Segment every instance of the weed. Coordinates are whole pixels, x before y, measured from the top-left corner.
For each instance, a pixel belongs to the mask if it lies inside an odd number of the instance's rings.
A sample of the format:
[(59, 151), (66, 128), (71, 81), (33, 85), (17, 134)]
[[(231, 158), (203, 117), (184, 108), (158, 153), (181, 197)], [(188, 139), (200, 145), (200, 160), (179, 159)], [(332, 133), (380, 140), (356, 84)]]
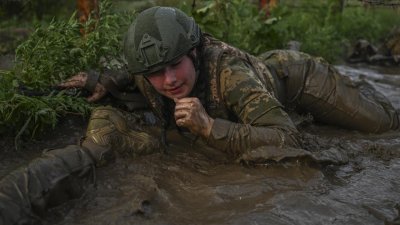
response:
[[(16, 64), (12, 71), (0, 71), (0, 86), (2, 90), (0, 94), (0, 134), (16, 135), (16, 140), (23, 136), (32, 137), (44, 130), (55, 126), (61, 116), (71, 113), (85, 116), (89, 114), (91, 107), (84, 99), (76, 95), (72, 96), (66, 95), (63, 91), (55, 93), (51, 91), (54, 86), (78, 72), (89, 68), (100, 70), (106, 67), (111, 68), (121, 67), (124, 63), (121, 54), (122, 31), (126, 30), (133, 17), (134, 13), (113, 13), (110, 2), (104, 1), (100, 6), (100, 20), (89, 19), (86, 24), (79, 24), (74, 13), (68, 20), (53, 20), (45, 27), (37, 27), (30, 37), (16, 49)], [(21, 87), (49, 94), (42, 96), (23, 96), (20, 92)], [(83, 38), (80, 33), (82, 26), (88, 32)]]

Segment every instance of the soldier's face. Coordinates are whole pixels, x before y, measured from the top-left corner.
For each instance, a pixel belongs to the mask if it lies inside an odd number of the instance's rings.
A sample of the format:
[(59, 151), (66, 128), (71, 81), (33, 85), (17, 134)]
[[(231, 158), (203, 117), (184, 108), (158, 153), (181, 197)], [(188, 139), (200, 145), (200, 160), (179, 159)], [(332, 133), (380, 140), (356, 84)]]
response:
[(165, 96), (171, 99), (178, 98), (178, 99), (186, 97), (189, 95), (193, 88), (196, 80), (196, 74), (194, 66), (191, 59), (185, 55), (172, 64), (157, 72), (147, 75), (146, 76), (149, 81), (156, 90), (156, 91)]

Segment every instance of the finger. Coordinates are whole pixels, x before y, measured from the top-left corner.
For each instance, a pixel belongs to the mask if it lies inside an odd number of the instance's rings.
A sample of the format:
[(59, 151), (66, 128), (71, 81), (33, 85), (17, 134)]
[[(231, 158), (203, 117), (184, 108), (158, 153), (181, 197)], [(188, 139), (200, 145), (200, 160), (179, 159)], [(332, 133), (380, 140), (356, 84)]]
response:
[(68, 81), (63, 82), (58, 86), (68, 88), (71, 87), (83, 87), (86, 82), (87, 78), (87, 74), (83, 72), (79, 72), (79, 73), (74, 75), (67, 80)]
[(176, 124), (181, 127), (185, 125), (185, 123), (183, 119), (179, 119), (181, 120), (176, 120)]
[(181, 119), (176, 120), (176, 124), (179, 126), (183, 127), (187, 127), (188, 125), (188, 121), (190, 121), (185, 118), (181, 118)]
[(192, 97), (188, 97), (184, 98), (179, 98), (181, 99), (174, 98), (175, 103), (183, 103), (187, 102), (185, 103), (192, 102), (196, 102), (194, 101), (198, 100), (198, 98)]
[(185, 99), (180, 99), (176, 102), (175, 109), (190, 109), (202, 107), (202, 105), (198, 98), (183, 98)]
[(177, 120), (183, 118), (188, 117), (188, 112), (185, 110), (178, 110), (180, 111), (175, 111), (174, 116), (176, 121)]
[(175, 111), (180, 110), (189, 110), (191, 109), (196, 105), (192, 103), (179, 103), (181, 104), (177, 104), (175, 107)]
[(95, 89), (92, 95), (87, 98), (88, 101), (90, 102), (94, 102), (100, 99), (106, 95), (107, 94), (107, 90), (102, 85), (98, 84), (97, 84)]
[(69, 80), (67, 81), (62, 83), (57, 86), (59, 86), (65, 88), (72, 88), (77, 87), (82, 88), (84, 85), (82, 81), (83, 80)]
[(66, 81), (61, 83), (59, 86), (64, 87), (83, 87), (85, 83), (85, 79), (84, 79), (83, 75), (79, 74), (72, 77)]
[(180, 115), (186, 116), (190, 114), (190, 110), (186, 109), (177, 109), (179, 110), (175, 110), (174, 113), (175, 115), (182, 116)]
[(97, 101), (102, 97), (98, 94), (100, 93), (95, 93), (91, 95), (92, 96), (87, 97), (87, 101), (90, 102), (96, 102)]

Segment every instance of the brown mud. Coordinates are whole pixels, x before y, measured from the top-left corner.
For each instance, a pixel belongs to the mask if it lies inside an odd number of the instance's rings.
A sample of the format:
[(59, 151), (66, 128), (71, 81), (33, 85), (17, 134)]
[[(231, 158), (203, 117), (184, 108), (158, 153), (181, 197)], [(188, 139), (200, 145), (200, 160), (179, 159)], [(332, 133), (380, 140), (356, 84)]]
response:
[[(170, 145), (167, 153), (158, 153), (133, 159), (119, 157), (115, 163), (96, 170), (97, 183), (88, 189), (82, 197), (50, 210), (44, 219), (43, 224), (71, 225), (98, 224), (226, 224), (362, 224), (396, 224), (400, 199), (400, 131), (394, 131), (372, 135), (316, 124), (305, 123), (300, 129), (303, 133), (306, 150), (314, 153), (329, 152), (339, 152), (346, 156), (346, 160), (333, 164), (329, 159), (324, 163), (309, 163), (299, 159), (289, 160), (278, 163), (269, 162), (255, 165), (242, 165), (229, 159), (223, 154), (198, 144), (192, 145), (192, 141), (173, 132), (167, 134)], [(54, 130), (35, 142), (26, 143), (19, 152), (15, 152), (11, 144), (12, 140), (3, 139), (1, 143), (4, 148), (0, 156), (0, 177), (19, 166), (39, 155), (41, 149), (62, 147), (68, 144), (76, 144), (85, 129), (86, 122), (80, 118), (67, 118)], [(362, 66), (338, 66), (340, 70), (355, 79), (363, 79), (385, 94), (394, 104), (400, 110), (400, 68), (366, 67)]]

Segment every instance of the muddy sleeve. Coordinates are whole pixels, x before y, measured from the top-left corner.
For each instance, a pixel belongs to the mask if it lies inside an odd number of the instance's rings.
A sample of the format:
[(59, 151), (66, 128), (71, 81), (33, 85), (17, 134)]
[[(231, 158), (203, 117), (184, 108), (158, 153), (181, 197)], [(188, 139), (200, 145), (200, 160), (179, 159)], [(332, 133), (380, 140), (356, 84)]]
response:
[(42, 156), (32, 161), (26, 166), (20, 168), (12, 172), (0, 180), (0, 224), (35, 224), (41, 220), (47, 209), (63, 203), (71, 199), (80, 197), (83, 193), (86, 187), (94, 182), (94, 162), (91, 156), (79, 146), (72, 145), (65, 148), (53, 150), (45, 152)]
[(133, 78), (131, 74), (125, 69), (117, 70), (105, 69), (99, 79), (99, 81), (106, 89), (112, 93), (115, 91), (120, 91), (125, 90), (128, 86), (133, 84)]
[(207, 141), (209, 145), (225, 151), (234, 156), (236, 156), (248, 150), (267, 145), (282, 147), (287, 146), (298, 147), (298, 137), (297, 130), (281, 104), (277, 100), (267, 89), (263, 83), (258, 79), (251, 66), (239, 59), (229, 59), (222, 68), (220, 74), (220, 87), (221, 97), (229, 110), (236, 117), (238, 121), (234, 122), (216, 118), (210, 134)]

